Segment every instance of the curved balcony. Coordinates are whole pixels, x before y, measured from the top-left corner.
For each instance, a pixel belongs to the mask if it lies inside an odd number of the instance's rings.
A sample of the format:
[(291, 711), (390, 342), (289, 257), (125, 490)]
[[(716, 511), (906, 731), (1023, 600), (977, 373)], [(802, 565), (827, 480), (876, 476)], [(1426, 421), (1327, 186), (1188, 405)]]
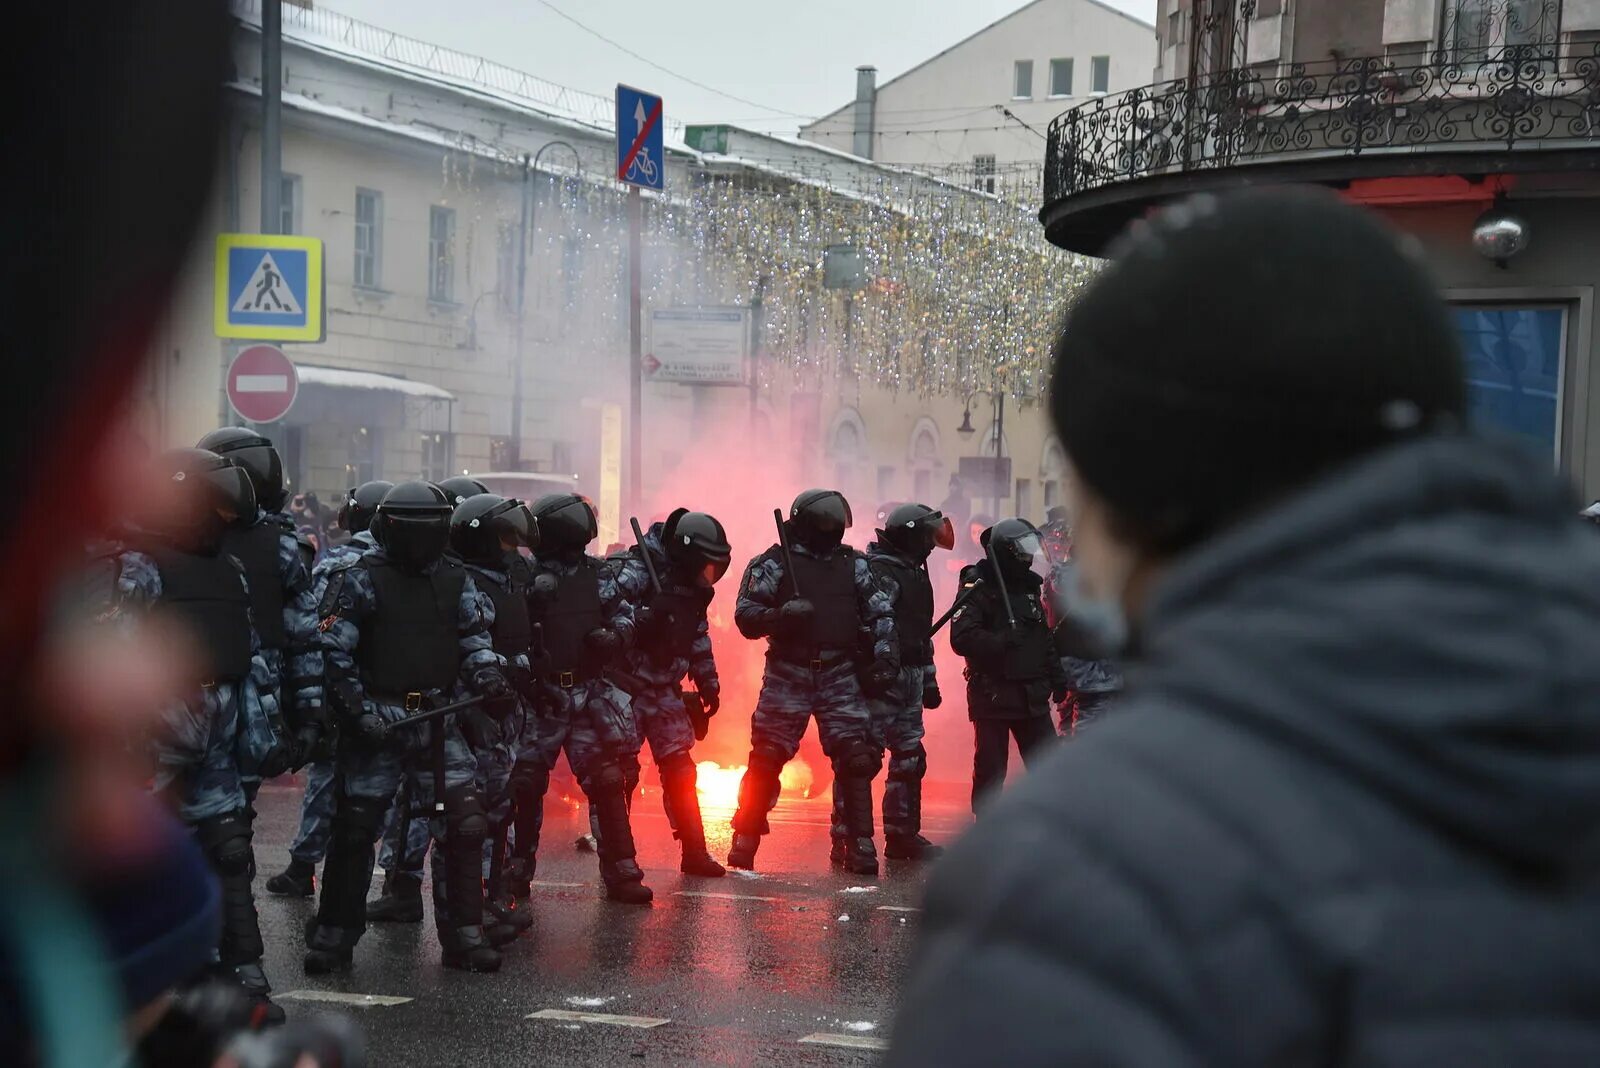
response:
[(1379, 57), (1294, 65), (1275, 75), (1237, 68), (1206, 79), (1161, 83), (1093, 100), (1059, 115), (1049, 127), (1041, 218), (1051, 242), (1076, 251), (1098, 254), (1122, 226), (1162, 201), (1194, 191), (1254, 182), (1293, 181), (1339, 184), (1356, 178), (1451, 174), (1482, 175), (1600, 167), (1600, 44), (1561, 49), (1553, 45), (1507, 46), (1492, 56), (1439, 52), (1412, 63)]

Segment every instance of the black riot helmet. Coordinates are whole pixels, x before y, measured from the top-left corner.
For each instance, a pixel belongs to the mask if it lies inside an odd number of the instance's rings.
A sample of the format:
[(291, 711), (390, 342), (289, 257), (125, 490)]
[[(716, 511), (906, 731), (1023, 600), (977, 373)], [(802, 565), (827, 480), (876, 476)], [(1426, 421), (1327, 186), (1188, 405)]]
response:
[(884, 519), (884, 526), (876, 532), (880, 541), (917, 560), (926, 560), (935, 548), (954, 549), (955, 533), (952, 521), (940, 511), (919, 503), (904, 503), (892, 509)]
[(598, 535), (597, 519), (592, 504), (580, 495), (569, 493), (556, 493), (540, 497), (530, 508), (537, 525), (542, 547), (557, 554), (580, 554)]
[(388, 558), (404, 569), (420, 571), (435, 563), (443, 554), (448, 544), (452, 509), (444, 491), (429, 482), (413, 481), (398, 484), (387, 493), (377, 508), (372, 526), (374, 536)]
[(456, 506), (450, 524), (450, 547), (464, 561), (500, 569), (517, 545), (535, 549), (539, 542), (537, 524), (528, 508), (520, 501), (486, 493), (471, 496)]
[(983, 533), (983, 543), (986, 548), (992, 547), (994, 557), (1009, 577), (1018, 576), (1031, 571), (1036, 556), (1041, 552), (1043, 543), (1040, 531), (1029, 521), (1019, 518), (1009, 518), (1000, 521)]
[(831, 552), (841, 544), (844, 532), (853, 522), (850, 506), (842, 494), (836, 490), (813, 489), (802, 492), (793, 500), (788, 521), (789, 534), (801, 545), (813, 552), (823, 555)]
[(446, 493), (453, 507), (458, 507), (468, 498), (490, 492), (487, 486), (478, 480), (463, 475), (450, 477), (434, 483)]
[(722, 525), (717, 519), (706, 513), (677, 509), (666, 519), (662, 531), (663, 549), (674, 570), (695, 584), (710, 588), (728, 571), (731, 560), (731, 548)]
[(169, 480), (174, 491), (170, 498), (161, 502), (157, 516), (151, 523), (152, 531), (183, 551), (212, 555), (219, 550), (224, 532), (232, 525), (247, 525), (255, 521), (257, 508), (253, 484), (247, 471), (215, 453), (200, 449), (179, 449), (166, 452), (157, 460), (157, 470)]
[(203, 436), (196, 447), (222, 456), (246, 471), (253, 485), (258, 507), (269, 512), (281, 511), (287, 494), (281, 458), (270, 440), (255, 431), (242, 427), (221, 427)]
[(368, 530), (376, 513), (377, 507), (394, 485), (391, 481), (373, 480), (348, 490), (338, 513), (338, 522), (341, 528), (352, 534)]

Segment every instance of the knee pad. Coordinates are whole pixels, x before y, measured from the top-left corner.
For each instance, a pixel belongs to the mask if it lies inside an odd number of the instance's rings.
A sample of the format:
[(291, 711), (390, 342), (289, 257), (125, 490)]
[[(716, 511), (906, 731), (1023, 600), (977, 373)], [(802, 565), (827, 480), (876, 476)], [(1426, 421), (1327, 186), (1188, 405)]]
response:
[(446, 828), (449, 835), (456, 838), (486, 838), (488, 831), (488, 819), (484, 811), (481, 800), (475, 788), (469, 785), (447, 788), (445, 795)]
[(753, 745), (748, 766), (753, 771), (759, 769), (777, 775), (788, 760), (790, 755), (775, 744), (767, 742), (758, 742)]
[(844, 743), (834, 763), (836, 773), (839, 777), (872, 778), (882, 768), (882, 752), (863, 739), (853, 738)]
[(347, 795), (338, 800), (334, 820), (334, 834), (356, 840), (363, 845), (369, 845), (377, 838), (389, 806), (389, 800)]
[(689, 752), (673, 753), (658, 763), (658, 770), (664, 788), (671, 789), (674, 784), (693, 783), (697, 776), (697, 769)]
[(915, 750), (896, 752), (891, 755), (889, 777), (899, 781), (916, 781), (925, 777), (927, 768), (926, 748), (919, 744)]
[(624, 792), (626, 787), (626, 779), (622, 768), (615, 763), (609, 761), (600, 765), (596, 768), (591, 781), (592, 789), (596, 795)]
[(549, 771), (542, 764), (519, 760), (512, 769), (508, 783), (508, 791), (517, 804), (531, 804), (537, 802), (548, 789)]
[(252, 856), (252, 830), (246, 813), (238, 812), (205, 819), (196, 828), (197, 839), (203, 851), (218, 874), (223, 877), (247, 875), (250, 871)]

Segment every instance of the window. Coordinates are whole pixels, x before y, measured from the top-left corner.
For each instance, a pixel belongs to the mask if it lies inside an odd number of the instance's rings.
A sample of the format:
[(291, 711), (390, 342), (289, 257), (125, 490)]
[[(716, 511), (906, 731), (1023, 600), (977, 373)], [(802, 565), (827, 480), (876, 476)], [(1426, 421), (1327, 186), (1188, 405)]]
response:
[(1462, 343), (1468, 388), (1469, 418), (1475, 426), (1520, 438), (1547, 455), (1556, 456), (1566, 319), (1566, 310), (1560, 306), (1514, 306), (1458, 305), (1453, 312)]
[(421, 478), (428, 481), (437, 482), (451, 475), (451, 458), (452, 434), (429, 432), (421, 434)]
[(1560, 13), (1558, 0), (1447, 0), (1445, 16), (1444, 40), (1460, 61), (1483, 61), (1497, 59), (1508, 49), (1517, 48), (1520, 55), (1534, 50), (1551, 51), (1555, 48)]
[(1091, 59), (1090, 86), (1091, 93), (1098, 94), (1106, 94), (1109, 90), (1110, 56), (1096, 56)]
[(1033, 64), (1031, 60), (1019, 60), (1014, 62), (1014, 76), (1013, 99), (1031, 99), (1032, 95), (1033, 73)]
[(344, 485), (356, 486), (378, 477), (377, 453), (377, 433), (366, 427), (359, 427), (346, 435), (346, 458), (344, 468)]
[(288, 174), (280, 176), (279, 223), (278, 232), (282, 234), (294, 234), (299, 232), (301, 178)]
[(1015, 483), (1015, 514), (1026, 519), (1031, 519), (1033, 510), (1033, 484), (1031, 479), (1017, 479)]
[(1059, 59), (1050, 60), (1050, 96), (1055, 97), (1066, 97), (1072, 95), (1073, 67), (1073, 60), (1069, 58)]
[(500, 305), (506, 312), (515, 312), (517, 304), (517, 258), (520, 235), (520, 226), (502, 220), (498, 225), (497, 242), (497, 276), (496, 291)]
[(355, 198), (355, 228), (353, 281), (356, 286), (375, 289), (380, 287), (380, 262), (382, 203), (381, 193), (368, 189), (357, 188)]
[(428, 296), (431, 300), (445, 302), (453, 301), (453, 281), (455, 222), (455, 213), (453, 209), (435, 205), (430, 207)]
[(996, 172), (996, 157), (991, 154), (975, 156), (973, 160), (973, 178), (972, 187), (983, 192), (994, 193), (996, 188), (995, 176)]
[(511, 443), (509, 439), (496, 437), (491, 439), (489, 465), (490, 469), (496, 471), (506, 471), (513, 470), (511, 451)]

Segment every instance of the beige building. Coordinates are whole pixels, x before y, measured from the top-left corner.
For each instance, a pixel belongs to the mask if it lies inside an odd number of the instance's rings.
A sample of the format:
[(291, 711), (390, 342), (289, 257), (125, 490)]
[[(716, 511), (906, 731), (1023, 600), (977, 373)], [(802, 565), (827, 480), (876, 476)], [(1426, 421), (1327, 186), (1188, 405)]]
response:
[(1158, 82), (1067, 108), (1050, 126), (1042, 217), (1049, 240), (1071, 251), (1099, 255), (1119, 229), (1175, 197), (1265, 183), (1316, 183), (1372, 208), (1416, 240), (1453, 310), (1465, 357), (1473, 420), (1480, 428), (1520, 438), (1568, 472), (1589, 500), (1600, 496), (1600, 399), (1593, 387), (1600, 359), (1593, 323), (1600, 270), (1593, 252), (1600, 240), (1600, 130), (1594, 104), (1600, 88), (1600, 3), (1576, 0), (1161, 0)]
[(1154, 27), (1096, 0), (1035, 0), (880, 85), (874, 67), (857, 68), (855, 98), (835, 111), (802, 128), (801, 138), (864, 157), (964, 180), (988, 192), (1014, 191), (1035, 199), (1044, 129), (1066, 104), (1127, 89), (1149, 81), (1154, 52)]
[[(628, 328), (623, 194), (615, 181), (609, 100), (585, 97), (511, 70), (394, 35), (325, 10), (284, 7), (281, 230), (322, 239), (326, 252), (327, 340), (283, 347), (299, 368), (300, 393), (286, 419), (261, 428), (282, 447), (293, 487), (330, 499), (357, 482), (519, 469), (565, 479), (599, 498), (609, 538), (622, 522), (617, 486), (626, 433)], [(746, 192), (760, 205), (843, 219), (840, 210), (891, 213), (933, 203), (956, 226), (986, 231), (995, 212), (1027, 248), (1011, 252), (1038, 259), (1036, 227), (1019, 228), (1015, 209), (957, 186), (800, 142), (722, 127), (717, 145), (693, 149), (668, 128), (667, 197), (646, 197), (645, 313), (688, 306), (742, 309), (751, 324), (758, 369), (756, 390), (646, 382), (644, 405), (644, 493), (683, 492), (684, 460), (735, 427), (743, 462), (756, 457), (775, 472), (769, 489), (830, 480), (850, 492), (865, 520), (879, 500), (920, 496), (939, 504), (965, 458), (994, 456), (996, 436), (1012, 465), (1003, 486), (975, 483), (980, 510), (1043, 512), (1060, 494), (1060, 458), (1037, 404), (1037, 356), (996, 434), (995, 382), (981, 358), (935, 390), (885, 384), (880, 369), (903, 357), (884, 339), (896, 330), (890, 277), (857, 296), (822, 290), (819, 270), (829, 237), (821, 233), (771, 280), (736, 244), (710, 250), (713, 218), (734, 221), (740, 212), (705, 191)], [(259, 217), (259, 37), (253, 0), (235, 0), (234, 82), (214, 201), (136, 405), (154, 443), (181, 446), (231, 416), (224, 389), (226, 367), (241, 344), (215, 338), (212, 321), (212, 240), (217, 232), (256, 230)], [(515, 297), (525, 189), (528, 209), (525, 320), (519, 336)], [(524, 373), (522, 418), (514, 425), (512, 396), (519, 353)]]

